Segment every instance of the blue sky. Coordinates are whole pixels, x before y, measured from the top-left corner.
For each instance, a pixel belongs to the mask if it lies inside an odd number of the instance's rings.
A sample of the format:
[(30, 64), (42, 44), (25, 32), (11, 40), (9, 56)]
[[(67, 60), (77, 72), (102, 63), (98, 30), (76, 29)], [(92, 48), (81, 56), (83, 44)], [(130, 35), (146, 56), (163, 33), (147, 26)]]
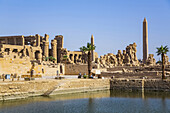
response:
[[(91, 34), (93, 34), (95, 39), (95, 43), (97, 47), (96, 51), (99, 55), (103, 55), (107, 53), (112, 53), (116, 54), (119, 49), (122, 50), (131, 43), (136, 42), (137, 44), (137, 55), (138, 59), (142, 57), (142, 22), (145, 16), (147, 18), (149, 30), (149, 54), (155, 54), (156, 60), (160, 59), (156, 55), (156, 47), (163, 45), (168, 45), (170, 48), (170, 0), (0, 0), (0, 36), (9, 35), (33, 35), (37, 34), (44, 35), (45, 33), (49, 34), (51, 40), (57, 35), (64, 35), (64, 47), (70, 50), (79, 50), (79, 46), (80, 47), (87, 44), (86, 43), (90, 41)], [(169, 58), (170, 57), (170, 53), (168, 53)]]

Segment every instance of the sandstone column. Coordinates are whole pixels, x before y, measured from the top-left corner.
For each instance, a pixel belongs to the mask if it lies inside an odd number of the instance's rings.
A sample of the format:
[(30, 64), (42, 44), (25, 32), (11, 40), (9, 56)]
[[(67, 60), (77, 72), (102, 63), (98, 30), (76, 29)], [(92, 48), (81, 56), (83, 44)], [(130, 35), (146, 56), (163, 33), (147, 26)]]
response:
[(54, 39), (57, 40), (57, 63), (60, 63), (61, 61), (61, 54), (63, 53), (61, 53), (63, 46), (64, 42), (63, 41), (63, 36), (61, 35), (57, 35), (57, 37), (56, 35)]
[(43, 51), (45, 57), (49, 57), (49, 42), (48, 38), (49, 40), (49, 35), (45, 34), (45, 38), (44, 36), (45, 40), (43, 43), (43, 48), (44, 46)]
[(40, 35), (38, 34), (36, 34), (36, 46), (40, 46)]
[(25, 40), (23, 34), (22, 36), (22, 40), (21, 41), (23, 47), (25, 44)]
[(8, 38), (5, 38), (5, 44), (8, 44)]
[(14, 46), (15, 45), (17, 44), (16, 39), (16, 37), (13, 38), (14, 42)]
[(57, 61), (57, 41), (56, 40), (52, 40), (51, 43), (52, 52), (52, 56), (56, 59), (55, 64)]
[(146, 61), (148, 57), (148, 27), (146, 18), (144, 18), (143, 25), (143, 63), (146, 64)]
[[(95, 51), (93, 49), (91, 52), (92, 57), (92, 61), (95, 61)], [(91, 37), (91, 45), (94, 46), (94, 38), (92, 34)]]

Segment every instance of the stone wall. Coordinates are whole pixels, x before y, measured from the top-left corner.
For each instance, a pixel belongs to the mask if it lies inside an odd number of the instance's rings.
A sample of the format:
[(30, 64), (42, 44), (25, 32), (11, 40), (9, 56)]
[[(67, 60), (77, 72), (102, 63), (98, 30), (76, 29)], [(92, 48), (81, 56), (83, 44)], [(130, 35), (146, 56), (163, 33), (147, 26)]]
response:
[(114, 79), (110, 81), (110, 89), (115, 90), (115, 89), (128, 90), (146, 90), (161, 91), (170, 91), (170, 80), (165, 80), (163, 81), (159, 79), (160, 80), (156, 79), (154, 80), (152, 79)]
[(56, 68), (52, 68), (45, 66), (44, 69), (45, 67), (44, 71), (45, 69), (44, 76), (56, 76), (57, 74), (58, 67)]
[(127, 73), (113, 72), (101, 72), (101, 76), (104, 77), (112, 78), (110, 77), (115, 76), (117, 78), (128, 78), (126, 77), (133, 78), (131, 77), (136, 78), (141, 78), (145, 77), (150, 78), (148, 77), (154, 78), (152, 77), (159, 78), (160, 78), (159, 74), (161, 73), (159, 72), (153, 72), (155, 71), (151, 72), (146, 72), (148, 71), (140, 73), (135, 73), (131, 72)]
[(111, 79), (113, 80), (107, 79), (69, 79), (57, 80), (51, 79), (45, 80), (41, 79), (43, 80), (25, 81), (17, 81), (11, 82), (7, 81), (3, 82), (0, 82), (0, 100), (7, 100), (18, 99), (27, 98), (33, 96), (39, 96), (44, 95), (46, 96), (51, 95), (64, 94), (73, 93), (90, 91), (105, 90), (111, 89), (112, 90), (118, 89), (119, 90), (141, 90), (143, 91), (148, 90), (161, 91), (165, 91), (169, 92), (170, 90), (170, 80), (163, 80), (165, 81), (160, 80), (140, 79)]
[(44, 68), (44, 74), (42, 75), (47, 76), (56, 76), (57, 74), (57, 70), (59, 75), (64, 75), (65, 73), (65, 66), (64, 65), (56, 64), (58, 65), (49, 66), (45, 65), (43, 66)]
[(0, 58), (0, 72), (1, 76), (3, 74), (12, 74), (17, 73), (19, 75), (27, 74), (27, 71), (30, 71), (31, 65), (30, 61), (29, 61), (26, 59), (22, 59), (14, 60), (10, 58), (9, 59), (5, 58), (7, 59), (3, 58)]
[(78, 64), (80, 65), (76, 64), (78, 65), (74, 64), (66, 64), (65, 69), (65, 75), (78, 75), (79, 73), (84, 74), (84, 73), (88, 74), (88, 65), (86, 64)]
[(110, 83), (109, 81), (111, 80), (107, 79), (77, 79), (73, 80), (65, 81), (63, 83), (58, 86), (59, 87), (55, 89), (50, 95), (62, 94), (75, 93), (80, 92), (93, 91), (102, 90), (106, 90), (110, 89)]
[[(23, 75), (30, 75), (30, 70), (32, 67), (32, 65), (30, 61), (29, 57), (23, 58), (14, 58), (16, 59), (9, 57), (7, 58), (0, 58), (0, 75), (5, 74), (16, 74), (20, 76)], [(56, 76), (57, 72), (57, 69), (60, 75), (63, 75), (65, 72), (64, 65), (62, 64), (56, 64), (52, 63), (44, 64), (45, 63), (41, 64), (35, 63), (34, 70), (34, 74), (38, 74), (46, 76)]]
[(7, 100), (16, 99), (27, 98), (33, 96), (49, 95), (64, 94), (80, 92), (90, 91), (103, 90), (110, 89), (110, 84), (109, 79), (74, 79), (54, 80), (50, 79), (48, 80), (44, 80), (26, 81), (17, 81), (11, 82), (7, 81), (3, 82), (0, 82), (0, 100)]

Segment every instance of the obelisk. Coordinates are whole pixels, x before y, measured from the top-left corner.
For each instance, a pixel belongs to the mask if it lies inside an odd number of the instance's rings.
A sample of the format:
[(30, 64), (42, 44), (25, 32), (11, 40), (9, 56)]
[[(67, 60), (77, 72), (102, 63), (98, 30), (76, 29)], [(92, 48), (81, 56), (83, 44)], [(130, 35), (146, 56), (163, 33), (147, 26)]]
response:
[[(92, 61), (95, 61), (95, 51), (93, 49), (91, 52), (92, 57)], [(94, 46), (94, 38), (92, 34), (91, 37), (91, 45)]]
[(144, 18), (143, 25), (143, 63), (146, 64), (146, 61), (148, 57), (148, 27), (146, 18)]

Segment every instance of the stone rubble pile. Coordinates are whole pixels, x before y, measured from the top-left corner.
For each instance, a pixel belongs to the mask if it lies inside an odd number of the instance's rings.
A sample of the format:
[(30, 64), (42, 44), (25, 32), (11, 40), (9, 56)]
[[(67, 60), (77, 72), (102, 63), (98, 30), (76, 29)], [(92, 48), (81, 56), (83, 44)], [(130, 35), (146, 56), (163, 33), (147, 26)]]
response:
[(124, 49), (122, 54), (121, 50), (118, 50), (117, 56), (111, 53), (106, 54), (108, 55), (100, 56), (100, 58), (96, 58), (95, 64), (96, 62), (100, 67), (104, 68), (108, 68), (111, 67), (109, 68), (116, 66), (138, 66), (139, 64), (139, 62), (136, 55), (137, 50), (136, 47), (137, 47), (136, 43), (133, 43), (126, 47), (126, 49), (125, 51)]

